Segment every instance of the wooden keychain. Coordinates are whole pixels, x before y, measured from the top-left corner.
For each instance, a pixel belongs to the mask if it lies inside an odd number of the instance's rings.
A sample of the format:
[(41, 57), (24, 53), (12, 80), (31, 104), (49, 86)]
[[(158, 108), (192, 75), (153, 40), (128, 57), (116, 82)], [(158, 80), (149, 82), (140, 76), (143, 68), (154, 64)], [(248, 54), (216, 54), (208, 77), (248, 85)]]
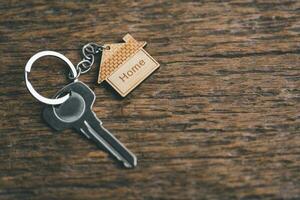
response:
[(76, 68), (78, 72), (78, 76), (89, 71), (92, 66), (94, 62), (94, 55), (102, 51), (101, 61), (99, 69), (98, 82), (100, 84), (104, 81), (108, 82), (123, 98), (127, 95), (133, 90), (144, 80), (154, 72), (160, 66), (158, 62), (145, 51), (144, 48), (147, 43), (143, 41), (141, 42), (134, 39), (130, 34), (126, 34), (123, 38), (124, 43), (113, 43), (101, 45), (94, 43), (89, 43), (84, 46), (82, 50), (82, 53), (84, 57), (82, 61), (77, 64)]

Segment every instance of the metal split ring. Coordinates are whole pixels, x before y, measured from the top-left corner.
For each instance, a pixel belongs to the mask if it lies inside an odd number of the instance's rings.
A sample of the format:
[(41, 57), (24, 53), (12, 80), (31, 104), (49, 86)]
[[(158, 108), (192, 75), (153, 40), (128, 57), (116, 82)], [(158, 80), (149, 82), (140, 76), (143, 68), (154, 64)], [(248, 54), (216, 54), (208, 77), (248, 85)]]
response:
[(34, 89), (32, 85), (29, 81), (28, 78), (28, 74), (30, 73), (31, 69), (32, 66), (35, 61), (42, 57), (49, 56), (53, 56), (58, 58), (64, 61), (70, 67), (72, 75), (72, 77), (78, 77), (78, 73), (77, 73), (76, 69), (72, 63), (68, 58), (61, 54), (57, 52), (53, 51), (42, 51), (35, 54), (35, 55), (30, 58), (25, 67), (25, 80), (26, 86), (33, 97), (34, 97), (38, 100), (46, 104), (53, 105), (58, 105), (64, 103), (70, 96), (70, 94), (67, 94), (63, 96), (56, 99), (47, 98), (43, 96), (42, 96)]

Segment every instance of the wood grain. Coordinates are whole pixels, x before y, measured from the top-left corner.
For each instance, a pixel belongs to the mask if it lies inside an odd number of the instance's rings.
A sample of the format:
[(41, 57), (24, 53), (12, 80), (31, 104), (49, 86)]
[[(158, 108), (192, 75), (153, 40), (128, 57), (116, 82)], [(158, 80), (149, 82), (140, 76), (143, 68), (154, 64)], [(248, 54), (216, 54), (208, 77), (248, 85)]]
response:
[[(0, 1), (0, 82), (1, 86), (0, 131), (0, 199), (188, 199), (300, 199), (300, 55), (300, 1), (282, 0), (170, 1), (131, 1), (127, 0), (113, 1), (11, 1)], [(93, 109), (109, 130), (138, 156), (138, 167), (133, 170), (122, 169), (115, 161), (83, 137), (71, 130), (57, 133), (49, 128), (41, 118), (42, 104), (31, 97), (25, 88), (23, 75), (25, 63), (35, 53), (41, 50), (53, 50), (63, 53), (75, 64), (81, 59), (80, 48), (87, 42), (118, 42), (129, 31), (137, 40), (148, 41), (147, 51), (160, 62), (162, 67), (123, 100), (108, 85), (96, 85), (98, 67), (79, 78), (91, 87), (98, 96)], [(61, 62), (51, 58), (45, 58), (36, 63), (30, 76), (33, 84), (43, 95), (50, 97), (67, 82), (65, 75), (68, 71)]]

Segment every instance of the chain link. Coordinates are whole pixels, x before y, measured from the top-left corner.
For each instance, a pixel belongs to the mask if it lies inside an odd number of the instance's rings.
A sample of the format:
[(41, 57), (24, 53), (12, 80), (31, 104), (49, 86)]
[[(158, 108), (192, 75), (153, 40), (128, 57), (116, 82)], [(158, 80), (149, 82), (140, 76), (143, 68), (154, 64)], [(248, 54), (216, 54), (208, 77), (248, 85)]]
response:
[(81, 74), (84, 74), (88, 72), (92, 67), (94, 63), (95, 59), (95, 55), (104, 50), (109, 50), (110, 48), (109, 46), (105, 46), (94, 43), (89, 43), (85, 45), (84, 45), (82, 49), (82, 51), (83, 59), (76, 65), (77, 75), (76, 77), (73, 77), (71, 73), (69, 73), (69, 78), (73, 80), (78, 78)]

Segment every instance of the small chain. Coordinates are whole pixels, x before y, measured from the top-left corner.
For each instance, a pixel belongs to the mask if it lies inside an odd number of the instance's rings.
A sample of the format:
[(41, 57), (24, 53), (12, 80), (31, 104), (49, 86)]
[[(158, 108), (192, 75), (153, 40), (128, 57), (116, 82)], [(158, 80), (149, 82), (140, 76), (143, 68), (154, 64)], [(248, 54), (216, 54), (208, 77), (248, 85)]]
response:
[(105, 46), (94, 43), (89, 43), (85, 45), (84, 45), (82, 49), (82, 51), (83, 59), (76, 65), (77, 75), (76, 77), (73, 77), (71, 73), (69, 73), (69, 78), (73, 80), (78, 78), (81, 74), (84, 74), (88, 72), (92, 67), (94, 63), (95, 59), (95, 54), (97, 54), (101, 51), (110, 49), (110, 47), (109, 46)]

